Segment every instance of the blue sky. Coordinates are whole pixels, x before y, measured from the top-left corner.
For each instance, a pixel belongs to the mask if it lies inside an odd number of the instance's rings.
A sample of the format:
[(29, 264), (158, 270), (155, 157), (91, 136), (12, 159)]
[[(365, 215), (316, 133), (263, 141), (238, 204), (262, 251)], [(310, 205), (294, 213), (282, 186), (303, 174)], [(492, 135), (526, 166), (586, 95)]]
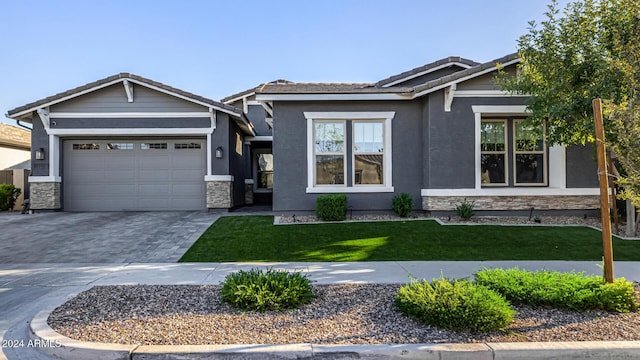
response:
[[(461, 56), (483, 63), (516, 51), (516, 39), (527, 31), (528, 20), (541, 20), (550, 0), (325, 0), (321, 1), (287, 0), (240, 1), (156, 0), (0, 0), (0, 110), (4, 116), (8, 110), (62, 91), (121, 72), (130, 72), (216, 100), (265, 82), (281, 78), (302, 82), (373, 82), (447, 56)], [(15, 123), (1, 116), (0, 121)]]

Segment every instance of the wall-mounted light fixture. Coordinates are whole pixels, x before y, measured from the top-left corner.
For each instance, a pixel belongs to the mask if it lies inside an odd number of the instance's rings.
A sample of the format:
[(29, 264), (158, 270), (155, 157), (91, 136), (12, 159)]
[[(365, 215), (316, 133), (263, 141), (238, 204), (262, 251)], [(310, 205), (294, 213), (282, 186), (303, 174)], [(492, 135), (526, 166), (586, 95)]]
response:
[(44, 148), (40, 148), (36, 150), (35, 155), (35, 159), (38, 160), (44, 160), (45, 158), (45, 152)]
[(221, 146), (220, 146), (216, 148), (215, 152), (215, 156), (217, 159), (221, 159), (223, 156), (223, 150)]

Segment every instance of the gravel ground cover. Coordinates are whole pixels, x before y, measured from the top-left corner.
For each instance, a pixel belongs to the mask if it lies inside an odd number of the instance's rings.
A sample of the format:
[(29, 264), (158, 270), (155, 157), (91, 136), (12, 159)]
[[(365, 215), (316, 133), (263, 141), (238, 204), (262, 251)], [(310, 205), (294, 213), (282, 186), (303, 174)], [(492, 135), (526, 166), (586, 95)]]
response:
[[(158, 345), (163, 344), (288, 344), (293, 343), (372, 344), (422, 343), (589, 341), (621, 341), (640, 340), (640, 313), (618, 314), (596, 311), (577, 312), (517, 305), (513, 307), (519, 312), (515, 322), (504, 331), (488, 334), (477, 334), (444, 330), (422, 324), (403, 315), (394, 307), (394, 296), (400, 285), (364, 284), (314, 285), (315, 300), (293, 311), (254, 313), (235, 310), (220, 300), (220, 286), (211, 285), (205, 286), (183, 285), (161, 286), (140, 285), (134, 286), (100, 286), (87, 290), (56, 309), (47, 320), (52, 329), (68, 337), (84, 341), (130, 344)], [(636, 297), (640, 299), (640, 285), (636, 284)]]

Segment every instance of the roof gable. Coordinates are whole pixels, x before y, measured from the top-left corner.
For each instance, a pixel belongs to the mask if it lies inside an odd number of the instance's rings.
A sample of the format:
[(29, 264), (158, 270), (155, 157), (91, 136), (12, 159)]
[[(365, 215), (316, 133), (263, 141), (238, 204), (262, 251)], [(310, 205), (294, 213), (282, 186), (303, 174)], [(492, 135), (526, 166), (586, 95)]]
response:
[(451, 68), (457, 68), (457, 71), (470, 68), (479, 65), (477, 62), (457, 56), (452, 56), (447, 58), (441, 59), (431, 63), (400, 73), (379, 81), (374, 85), (378, 87), (389, 87), (404, 83), (415, 78), (427, 75), (442, 69)]
[(237, 117), (242, 117), (242, 112), (240, 109), (188, 92), (134, 74), (126, 73), (120, 73), (50, 96), (8, 111), (6, 116), (16, 119), (29, 114), (35, 110), (64, 102), (81, 96), (110, 86), (116, 84), (129, 82), (139, 85), (194, 103), (221, 111)]

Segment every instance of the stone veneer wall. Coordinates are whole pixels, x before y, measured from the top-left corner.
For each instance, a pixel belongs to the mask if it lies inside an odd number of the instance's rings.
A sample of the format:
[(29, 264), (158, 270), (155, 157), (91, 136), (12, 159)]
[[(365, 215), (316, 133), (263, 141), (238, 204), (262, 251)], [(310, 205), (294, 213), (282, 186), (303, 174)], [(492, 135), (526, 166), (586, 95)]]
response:
[(450, 211), (455, 210), (456, 205), (466, 200), (475, 203), (474, 210), (528, 210), (532, 207), (538, 210), (572, 210), (595, 209), (600, 208), (599, 196), (595, 195), (575, 195), (570, 196), (422, 196), (422, 209), (428, 211)]
[(214, 208), (221, 208), (228, 209), (233, 207), (233, 181), (206, 181), (206, 202), (207, 208), (213, 209)]
[(30, 208), (34, 210), (57, 210), (61, 208), (61, 183), (57, 182), (32, 182), (30, 185)]

